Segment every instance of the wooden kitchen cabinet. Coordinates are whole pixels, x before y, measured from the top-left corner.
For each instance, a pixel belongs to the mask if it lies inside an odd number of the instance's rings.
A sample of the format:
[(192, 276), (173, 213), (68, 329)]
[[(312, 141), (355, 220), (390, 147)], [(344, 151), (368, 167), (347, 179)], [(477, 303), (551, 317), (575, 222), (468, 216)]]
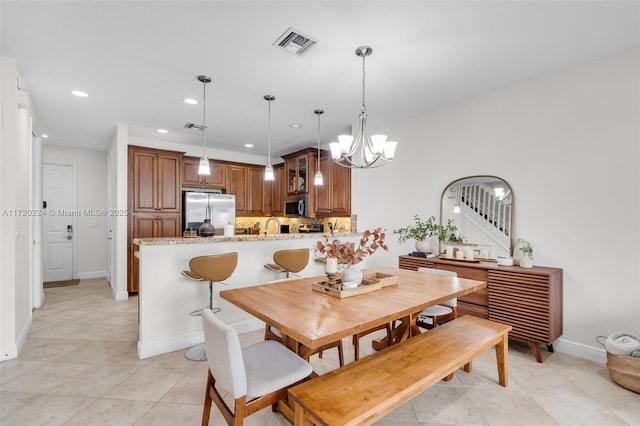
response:
[(540, 267), (522, 268), (517, 266), (503, 267), (494, 264), (468, 263), (437, 258), (424, 258), (409, 256), (399, 256), (399, 268), (416, 270), (420, 267), (443, 269), (457, 272), (459, 277), (487, 281), (488, 288), (458, 298), (458, 315), (469, 314), (511, 325), (513, 329), (509, 334), (510, 338), (527, 342), (531, 348), (537, 361), (542, 362), (539, 344), (545, 344), (548, 350), (553, 351), (553, 342), (561, 336), (563, 331), (563, 270), (559, 268)]
[(236, 215), (245, 216), (266, 216), (268, 211), (268, 205), (271, 201), (271, 182), (264, 182), (264, 166), (247, 165), (237, 164), (229, 164), (229, 181), (227, 193), (236, 195)]
[(134, 257), (137, 247), (132, 244), (133, 238), (172, 237), (181, 236), (181, 191), (180, 186), (182, 153), (178, 152), (150, 149), (145, 147), (128, 146), (128, 202), (130, 214), (128, 218), (128, 276), (127, 287), (129, 292), (134, 293), (138, 291), (138, 264)]
[(316, 170), (317, 149), (311, 148), (307, 148), (281, 157), (285, 160), (285, 172), (287, 180), (286, 190), (288, 195), (303, 194), (310, 193), (313, 184), (313, 180)]
[(179, 152), (165, 151), (134, 147), (129, 147), (129, 176), (133, 198), (129, 210), (135, 213), (151, 213), (155, 212), (180, 213), (180, 176), (181, 156)]
[(275, 179), (274, 179), (271, 186), (271, 197), (270, 216), (284, 216), (284, 205), (286, 193), (286, 184), (284, 164), (273, 165)]
[(209, 163), (211, 172), (210, 176), (204, 176), (198, 175), (198, 171), (200, 159), (197, 157), (183, 156), (182, 161), (181, 186), (193, 188), (220, 189), (226, 189), (227, 185), (227, 180), (228, 164), (225, 162), (209, 159)]
[(321, 186), (314, 186), (315, 198), (316, 217), (331, 217), (350, 216), (351, 212), (351, 169), (335, 164), (332, 160), (329, 152), (324, 151), (320, 157), (320, 170), (323, 175), (324, 184)]
[(139, 291), (139, 275), (138, 262), (134, 255), (137, 251), (137, 246), (132, 243), (133, 238), (177, 237), (181, 235), (181, 219), (180, 214), (138, 214), (132, 216), (130, 232), (133, 236), (130, 241), (129, 260), (129, 270), (128, 291), (133, 293)]

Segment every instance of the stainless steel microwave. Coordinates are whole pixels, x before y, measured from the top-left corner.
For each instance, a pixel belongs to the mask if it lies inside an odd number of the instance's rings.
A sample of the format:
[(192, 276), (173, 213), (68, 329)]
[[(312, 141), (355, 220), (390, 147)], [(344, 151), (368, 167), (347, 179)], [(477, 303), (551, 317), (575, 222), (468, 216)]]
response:
[(284, 208), (285, 216), (292, 217), (308, 217), (308, 195), (304, 194), (305, 195), (298, 195), (289, 197), (286, 199)]

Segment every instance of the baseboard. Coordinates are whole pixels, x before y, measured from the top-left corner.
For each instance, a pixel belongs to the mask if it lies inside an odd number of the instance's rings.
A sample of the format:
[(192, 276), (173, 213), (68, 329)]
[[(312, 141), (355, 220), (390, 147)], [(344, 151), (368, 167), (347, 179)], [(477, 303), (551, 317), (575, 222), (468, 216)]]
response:
[(10, 344), (2, 348), (0, 356), (0, 361), (8, 360), (17, 358), (19, 352), (21, 352), (24, 345), (27, 339), (30, 330), (32, 326), (32, 319), (33, 318), (29, 317), (18, 336), (15, 344)]
[(137, 352), (139, 360), (187, 348), (204, 342), (204, 335), (202, 331), (197, 333), (178, 337), (167, 340), (143, 344), (138, 340)]
[[(137, 352), (139, 360), (171, 352), (187, 348), (204, 342), (204, 332), (198, 332), (189, 335), (181, 336), (167, 340), (143, 344), (138, 340)], [(238, 334), (264, 329), (264, 322), (257, 319), (251, 319), (240, 323), (230, 324)]]
[(114, 288), (112, 288), (112, 295), (115, 301), (124, 301), (128, 300), (129, 295), (127, 291), (118, 291)]
[(11, 344), (4, 346), (1, 348), (0, 361), (4, 361), (13, 359), (17, 358), (17, 345), (15, 344)]
[(554, 343), (554, 348), (556, 351), (584, 359), (600, 364), (606, 364), (607, 361), (606, 356), (606, 351), (601, 348), (590, 346), (575, 342), (563, 339), (559, 339)]
[(106, 270), (104, 271), (95, 271), (89, 272), (77, 273), (75, 278), (80, 279), (87, 279), (100, 278), (107, 277), (108, 275)]
[(238, 323), (230, 324), (236, 331), (239, 334), (260, 330), (265, 328), (265, 324), (263, 321), (256, 319), (252, 319)]

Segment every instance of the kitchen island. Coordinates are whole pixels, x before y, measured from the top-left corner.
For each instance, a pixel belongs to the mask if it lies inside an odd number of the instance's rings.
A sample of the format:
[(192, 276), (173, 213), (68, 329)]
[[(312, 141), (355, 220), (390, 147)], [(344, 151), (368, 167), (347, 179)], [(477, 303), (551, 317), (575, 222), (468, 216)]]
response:
[[(324, 237), (321, 233), (299, 234), (237, 235), (228, 237), (168, 238), (142, 238), (132, 240), (139, 247), (135, 257), (139, 263), (139, 336), (137, 352), (140, 359), (187, 348), (204, 341), (201, 317), (191, 316), (190, 312), (205, 307), (209, 283), (190, 280), (180, 273), (189, 269), (189, 260), (198, 256), (231, 252), (238, 252), (238, 263), (235, 271), (225, 284), (214, 283), (213, 306), (221, 308), (217, 316), (226, 323), (232, 326), (240, 333), (261, 329), (264, 323), (233, 305), (219, 298), (219, 290), (252, 286), (283, 278), (284, 274), (265, 269), (264, 264), (273, 262), (273, 252), (284, 249), (308, 248), (310, 252), (310, 262), (298, 275), (304, 277), (324, 275), (324, 264), (313, 261), (315, 244)], [(356, 233), (336, 233), (335, 238), (356, 242), (360, 235)]]

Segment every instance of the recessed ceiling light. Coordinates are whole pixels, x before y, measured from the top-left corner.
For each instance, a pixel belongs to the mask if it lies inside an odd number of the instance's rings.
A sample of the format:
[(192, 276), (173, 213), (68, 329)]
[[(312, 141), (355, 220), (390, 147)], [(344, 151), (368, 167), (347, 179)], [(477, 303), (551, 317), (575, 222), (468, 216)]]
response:
[(73, 90), (71, 93), (76, 96), (81, 97), (87, 97), (89, 96), (88, 93), (81, 91), (77, 90)]
[(252, 148), (255, 146), (252, 144), (248, 143), (244, 145), (246, 148)]
[(164, 134), (168, 133), (168, 130), (164, 129), (157, 129), (157, 132), (160, 133)]
[(188, 98), (183, 100), (185, 101), (184, 102), (191, 105), (194, 105), (198, 104), (198, 101), (194, 99)]
[(45, 139), (49, 137), (48, 134), (42, 134), (41, 137)]
[(294, 123), (295, 124), (291, 124), (290, 127), (293, 128), (300, 128), (304, 127), (300, 124)]

